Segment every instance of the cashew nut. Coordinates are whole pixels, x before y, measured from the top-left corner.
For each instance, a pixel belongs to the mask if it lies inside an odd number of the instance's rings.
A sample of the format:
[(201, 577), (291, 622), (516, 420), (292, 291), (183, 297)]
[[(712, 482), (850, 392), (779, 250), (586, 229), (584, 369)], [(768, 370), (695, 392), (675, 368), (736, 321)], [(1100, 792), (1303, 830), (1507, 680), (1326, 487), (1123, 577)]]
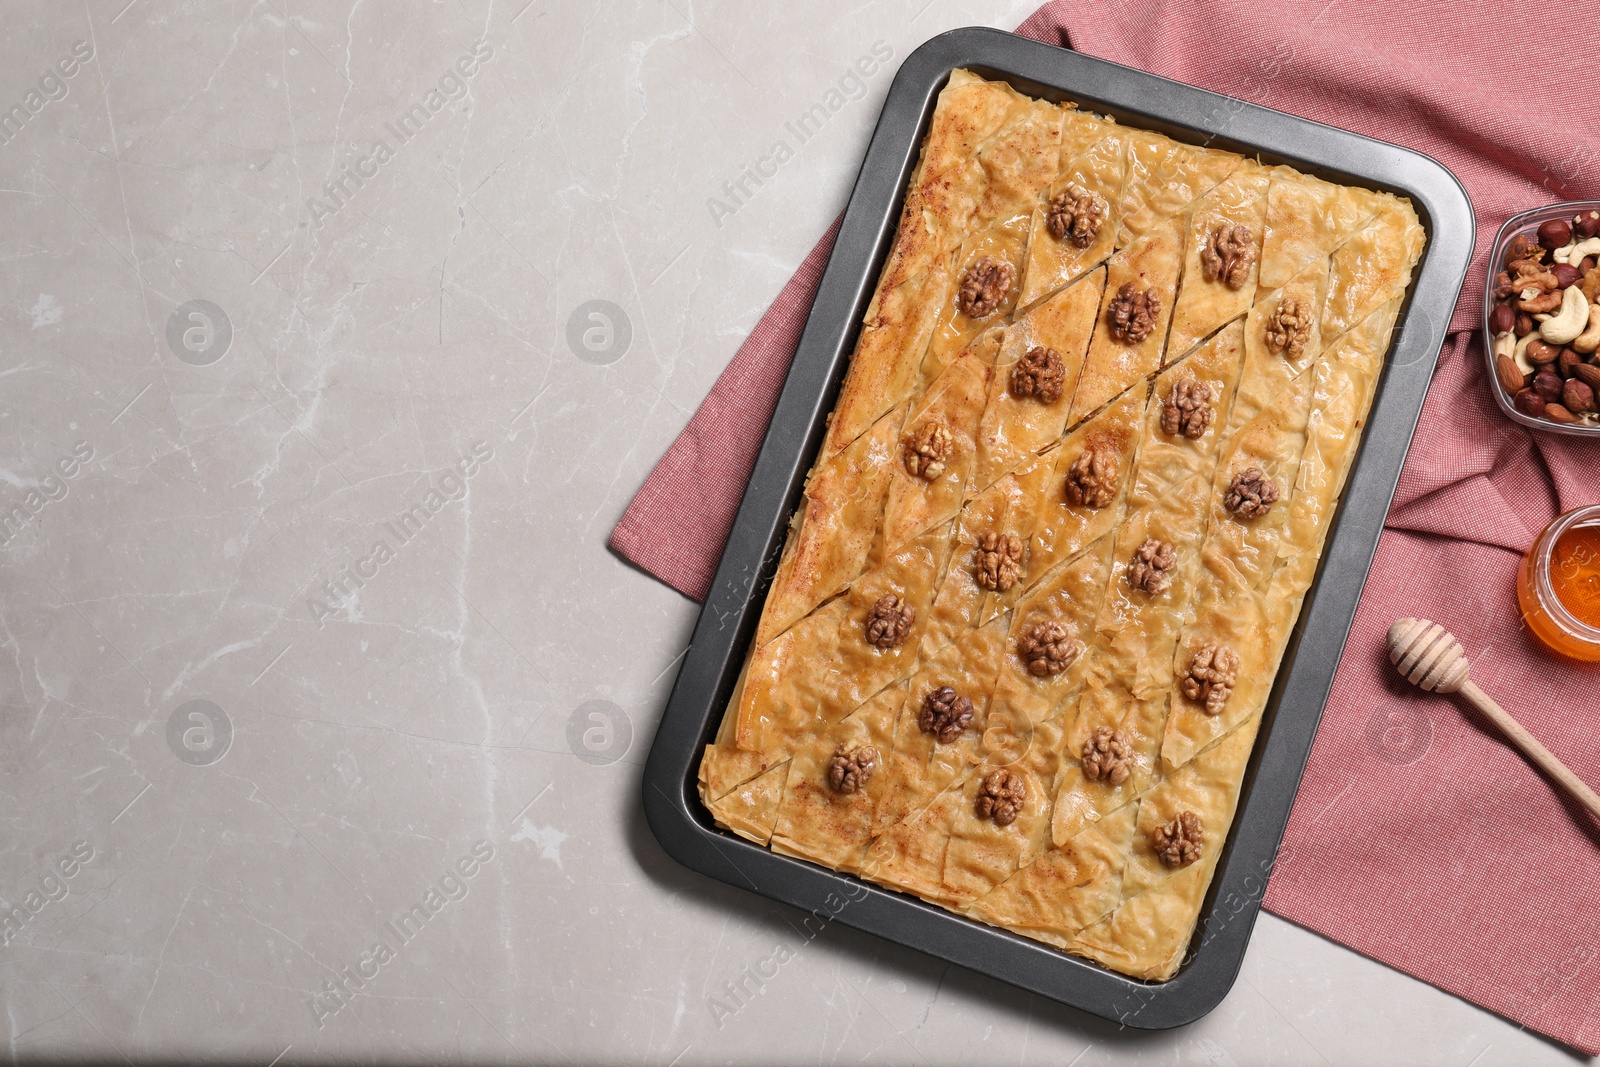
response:
[[(1493, 354), (1497, 357), (1503, 356), (1513, 359), (1525, 375), (1534, 373), (1534, 369), (1525, 354), (1525, 346), (1519, 346), (1516, 334), (1512, 331), (1505, 331), (1495, 337), (1493, 345)], [(1530, 340), (1533, 335), (1529, 334)]]
[(1558, 345), (1564, 345), (1572, 341), (1583, 332), (1589, 320), (1589, 300), (1577, 286), (1565, 289), (1559, 311), (1540, 325), (1539, 331), (1547, 342)]
[(1572, 251), (1575, 246), (1575, 239), (1552, 251), (1552, 259), (1558, 263), (1568, 263), (1567, 255)]
[(1534, 341), (1540, 339), (1538, 331), (1534, 331), (1524, 336), (1516, 343), (1512, 354), (1515, 363), (1524, 374), (1533, 374), (1535, 369), (1531, 361), (1526, 354), (1527, 347)]
[(1584, 258), (1591, 255), (1600, 256), (1600, 237), (1594, 237), (1578, 243), (1569, 245), (1566, 249), (1567, 254), (1565, 259), (1561, 259), (1557, 253), (1557, 261), (1566, 263), (1575, 267), (1581, 264)]
[(1591, 305), (1588, 310), (1587, 329), (1570, 343), (1572, 348), (1576, 351), (1583, 354), (1591, 354), (1600, 348), (1600, 305)]

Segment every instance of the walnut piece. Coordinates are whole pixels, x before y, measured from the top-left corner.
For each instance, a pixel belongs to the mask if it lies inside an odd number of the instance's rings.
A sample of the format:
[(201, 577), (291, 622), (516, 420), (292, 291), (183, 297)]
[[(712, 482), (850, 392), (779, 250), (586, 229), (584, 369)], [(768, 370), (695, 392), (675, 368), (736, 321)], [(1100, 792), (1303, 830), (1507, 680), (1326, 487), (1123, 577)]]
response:
[(907, 471), (914, 476), (932, 481), (940, 477), (946, 470), (946, 461), (953, 444), (953, 438), (950, 432), (942, 423), (935, 421), (927, 424), (906, 443), (904, 460)]
[(953, 687), (945, 686), (933, 690), (925, 696), (918, 718), (918, 725), (922, 732), (933, 735), (938, 742), (947, 744), (955, 741), (970, 724), (974, 709), (972, 702), (968, 697), (960, 695)]
[(1123, 284), (1109, 305), (1107, 311), (1109, 327), (1113, 338), (1127, 344), (1140, 344), (1150, 335), (1160, 314), (1160, 296), (1151, 289), (1138, 290), (1131, 281)]
[(1523, 302), (1538, 299), (1559, 289), (1561, 284), (1553, 269), (1530, 257), (1509, 261), (1506, 270), (1497, 274), (1493, 293), (1496, 300), (1500, 300), (1515, 296)]
[(1057, 240), (1067, 240), (1078, 249), (1086, 248), (1094, 242), (1109, 211), (1106, 199), (1070, 181), (1063, 191), (1050, 200), (1046, 220), (1047, 229)]
[(1081, 758), (1083, 772), (1090, 780), (1103, 780), (1112, 786), (1120, 786), (1130, 777), (1133, 754), (1133, 748), (1121, 732), (1103, 726), (1097, 728), (1083, 746)]
[(1051, 677), (1061, 673), (1071, 666), (1079, 653), (1071, 630), (1064, 624), (1053, 620), (1034, 625), (1017, 643), (1018, 654), (1031, 674), (1037, 677)]
[(915, 621), (916, 611), (913, 606), (903, 603), (900, 597), (893, 593), (885, 593), (876, 601), (865, 623), (865, 639), (873, 647), (886, 651), (897, 646), (903, 642)]
[(1069, 467), (1065, 485), (1065, 498), (1073, 505), (1098, 510), (1108, 506), (1115, 498), (1119, 475), (1115, 453), (1090, 446)]
[(1162, 862), (1170, 869), (1185, 866), (1200, 858), (1204, 838), (1203, 823), (1198, 815), (1189, 811), (1182, 811), (1172, 821), (1157, 828), (1152, 835), (1152, 844)]
[(1161, 417), (1161, 427), (1164, 433), (1173, 436), (1181, 435), (1191, 440), (1203, 437), (1213, 418), (1210, 386), (1186, 375), (1174, 383), (1163, 406)]
[(1207, 281), (1221, 280), (1230, 289), (1239, 290), (1246, 282), (1257, 255), (1251, 231), (1248, 226), (1220, 224), (1213, 229), (1199, 253), (1204, 276)]
[(1261, 468), (1251, 466), (1234, 476), (1225, 494), (1224, 506), (1239, 519), (1253, 519), (1266, 515), (1280, 496), (1279, 485), (1272, 479), (1267, 477)]
[(833, 754), (828, 767), (828, 781), (833, 789), (842, 794), (852, 794), (865, 787), (877, 767), (879, 755), (875, 747), (865, 746), (850, 751), (840, 748)]
[(1153, 538), (1147, 538), (1136, 552), (1128, 572), (1128, 581), (1132, 587), (1153, 595), (1166, 591), (1171, 584), (1177, 559), (1174, 547), (1169, 543)]
[(1559, 288), (1559, 278), (1545, 265), (1533, 258), (1525, 258), (1509, 263), (1508, 270), (1512, 289), (1518, 291), (1531, 287), (1536, 287), (1543, 291), (1548, 291)]
[(1517, 307), (1530, 314), (1538, 314), (1552, 311), (1561, 305), (1561, 288), (1559, 280), (1551, 270), (1534, 259), (1522, 259), (1509, 264), (1509, 273), (1503, 272), (1497, 276), (1495, 291), (1497, 299), (1517, 297)]
[(1027, 785), (1021, 775), (1007, 769), (1000, 769), (990, 773), (984, 778), (977, 797), (976, 813), (979, 818), (991, 818), (997, 826), (1007, 826), (1015, 820), (1027, 798)]
[(1066, 369), (1063, 361), (1055, 350), (1044, 346), (1033, 346), (1012, 368), (1010, 380), (1010, 391), (1018, 398), (1035, 397), (1044, 404), (1053, 404), (1061, 398), (1063, 392)]
[(965, 272), (961, 281), (957, 299), (960, 310), (971, 318), (982, 319), (994, 313), (1003, 301), (1011, 285), (1014, 275), (1014, 269), (1010, 263), (1002, 260), (998, 262), (988, 255), (982, 255)]
[(1282, 298), (1266, 326), (1265, 339), (1268, 349), (1289, 359), (1297, 359), (1302, 355), (1309, 340), (1312, 322), (1312, 315), (1309, 302), (1296, 294), (1289, 294)]
[(1237, 654), (1228, 645), (1206, 644), (1195, 653), (1187, 672), (1181, 680), (1181, 690), (1186, 698), (1202, 705), (1207, 714), (1215, 716), (1222, 711), (1236, 683), (1239, 661)]
[(976, 578), (978, 586), (1003, 593), (1013, 587), (1020, 576), (1020, 563), (1024, 547), (1021, 539), (1017, 535), (988, 532), (980, 536), (978, 543)]

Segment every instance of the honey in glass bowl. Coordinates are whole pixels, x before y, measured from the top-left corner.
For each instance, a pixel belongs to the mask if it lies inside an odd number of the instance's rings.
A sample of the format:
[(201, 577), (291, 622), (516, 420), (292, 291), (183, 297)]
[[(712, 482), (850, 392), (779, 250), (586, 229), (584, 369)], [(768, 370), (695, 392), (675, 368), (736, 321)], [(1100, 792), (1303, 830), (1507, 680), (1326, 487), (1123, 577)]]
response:
[(1543, 532), (1523, 560), (1519, 571), (1518, 597), (1525, 624), (1542, 643), (1559, 654), (1582, 661), (1600, 662), (1600, 505), (1570, 511), (1554, 520)]

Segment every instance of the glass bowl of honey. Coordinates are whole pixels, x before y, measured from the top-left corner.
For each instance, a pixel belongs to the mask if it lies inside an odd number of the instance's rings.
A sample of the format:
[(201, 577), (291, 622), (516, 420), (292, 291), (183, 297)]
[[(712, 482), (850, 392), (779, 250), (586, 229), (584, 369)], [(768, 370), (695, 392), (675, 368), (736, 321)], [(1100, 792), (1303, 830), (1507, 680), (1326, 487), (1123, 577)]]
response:
[(1544, 645), (1560, 655), (1587, 662), (1600, 662), (1600, 504), (1570, 511), (1557, 518), (1546, 528), (1524, 558), (1519, 571), (1518, 598), (1525, 624)]

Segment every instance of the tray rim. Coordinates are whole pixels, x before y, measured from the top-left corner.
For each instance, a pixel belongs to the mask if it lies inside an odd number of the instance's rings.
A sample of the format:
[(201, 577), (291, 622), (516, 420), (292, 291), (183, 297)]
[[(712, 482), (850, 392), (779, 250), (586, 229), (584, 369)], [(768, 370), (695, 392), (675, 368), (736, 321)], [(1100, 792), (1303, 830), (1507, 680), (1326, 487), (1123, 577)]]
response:
[[(697, 872), (926, 953), (1126, 1026), (1161, 1030), (1193, 1022), (1221, 1002), (1237, 977), (1395, 488), (1471, 258), (1476, 231), (1474, 210), (1460, 181), (1437, 161), (1419, 152), (991, 28), (966, 26), (937, 35), (910, 53), (895, 75), (850, 197), (795, 355), (646, 762), (642, 795), (648, 825), (669, 856)], [(702, 746), (714, 731), (742, 662), (794, 508), (821, 441), (864, 310), (899, 222), (899, 210), (938, 91), (957, 66), (1005, 80), (1029, 95), (1074, 99), (1092, 110), (1188, 140), (1270, 155), (1306, 171), (1410, 197), (1430, 236), (1399, 318), (1363, 440), (1266, 710), (1233, 822), (1184, 963), (1164, 984), (1135, 980), (1032, 939), (956, 915), (915, 897), (778, 853), (714, 826), (695, 789)]]

